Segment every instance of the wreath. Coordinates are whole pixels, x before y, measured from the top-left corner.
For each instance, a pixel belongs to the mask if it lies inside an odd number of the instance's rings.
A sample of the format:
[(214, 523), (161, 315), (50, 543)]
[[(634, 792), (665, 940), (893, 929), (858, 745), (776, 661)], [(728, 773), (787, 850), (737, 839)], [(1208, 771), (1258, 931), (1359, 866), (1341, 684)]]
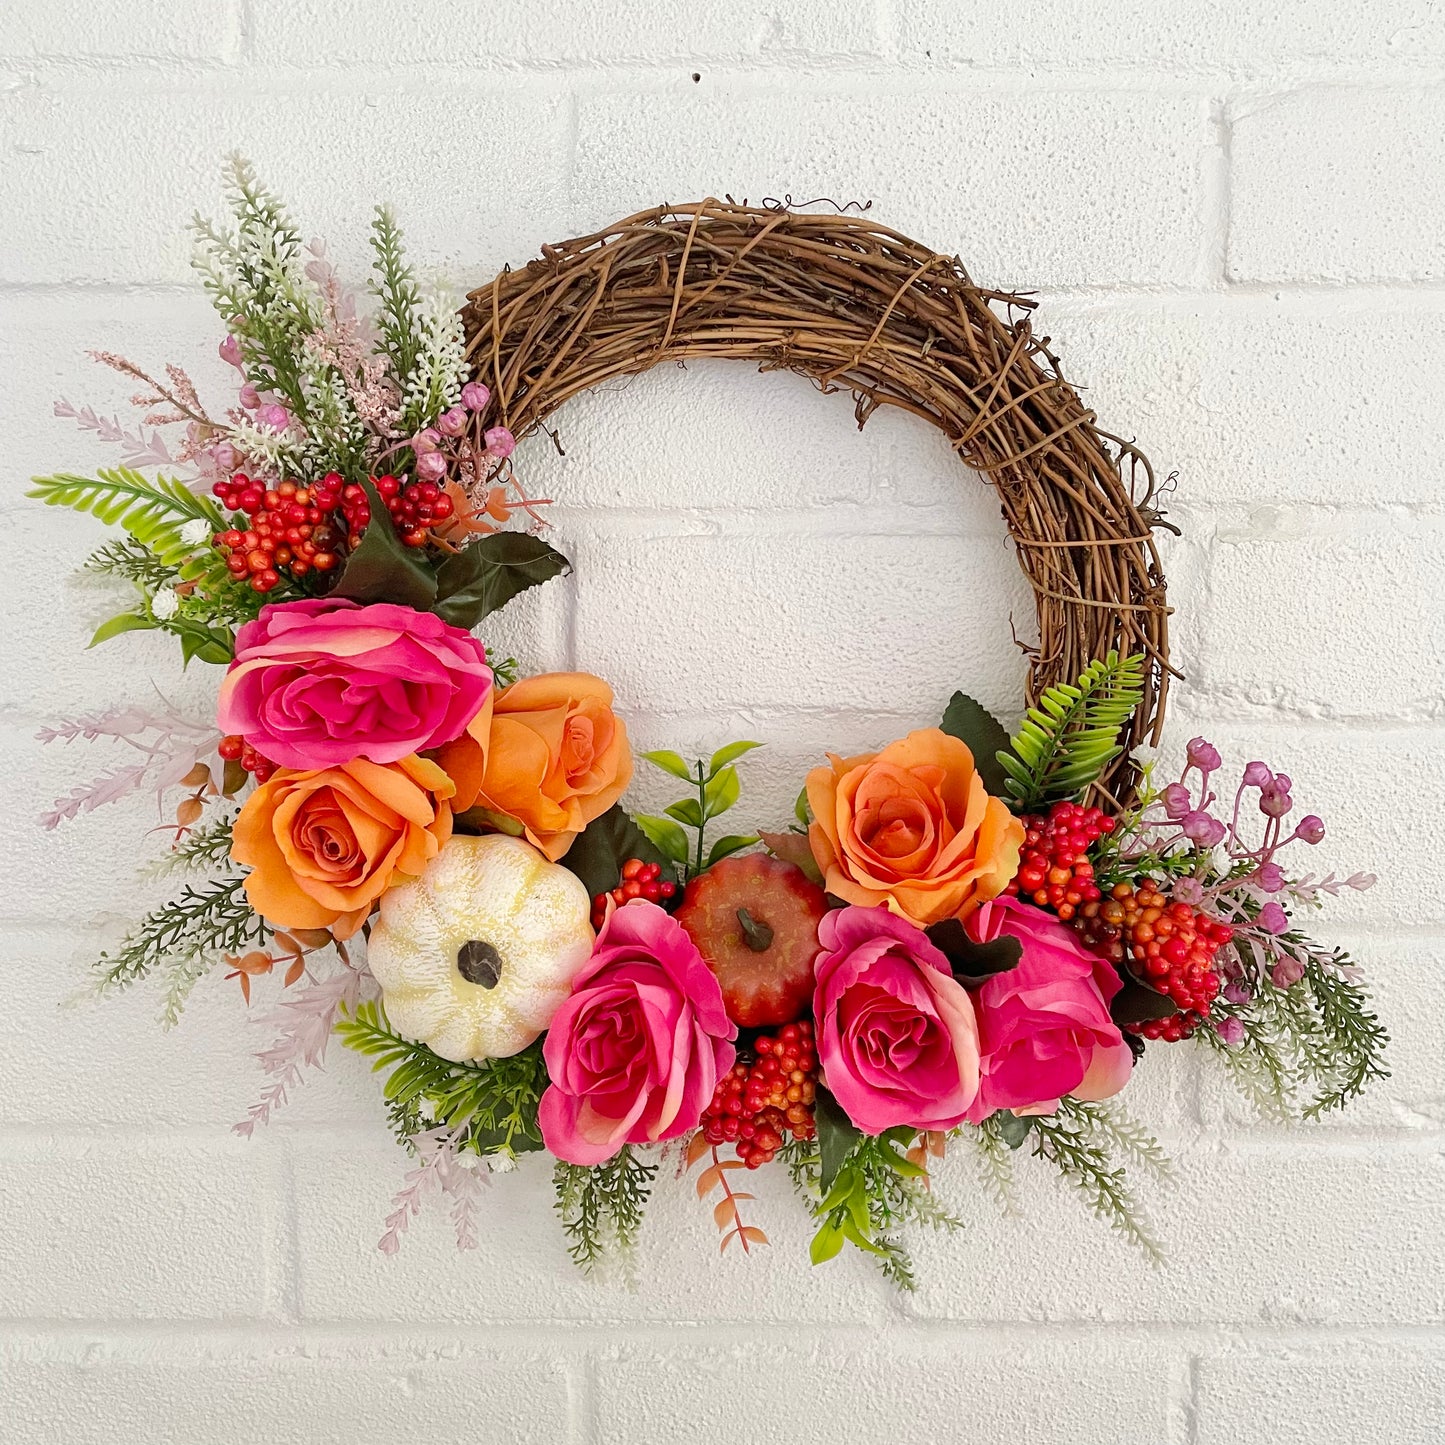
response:
[[(199, 978), (220, 967), (276, 1034), (259, 1056), (267, 1084), (237, 1131), (263, 1126), (338, 1038), (384, 1073), (386, 1118), (412, 1161), (380, 1243), (391, 1253), (427, 1194), (446, 1197), (461, 1247), (473, 1244), (480, 1186), (530, 1153), (549, 1151), (570, 1252), (584, 1268), (634, 1243), (662, 1158), (674, 1149), (730, 1247), (764, 1245), (746, 1173), (781, 1161), (812, 1218), (814, 1263), (855, 1246), (905, 1288), (913, 1278), (901, 1228), (958, 1223), (931, 1187), (935, 1163), (952, 1147), (978, 1151), (991, 1192), (1006, 1197), (1014, 1154), (1028, 1146), (1138, 1245), (1158, 1251), (1123, 1164), (1167, 1168), (1159, 1147), (1115, 1102), (1152, 1045), (1203, 1047), (1267, 1116), (1325, 1113), (1383, 1075), (1384, 1034), (1348, 958), (1305, 937), (1292, 915), (1372, 878), (1302, 872), (1292, 860), (1325, 836), (1319, 817), (1297, 814), (1290, 777), (1256, 760), (1226, 787), (1219, 752), (1196, 737), (1173, 775), (1154, 759), (1171, 675), (1155, 475), (1132, 444), (1100, 431), (1030, 322), (1031, 301), (975, 286), (960, 263), (859, 216), (706, 202), (654, 209), (555, 247), (457, 303), (415, 277), (391, 213), (377, 210), (367, 310), (239, 159), (228, 170), (231, 230), (196, 221), (196, 265), (225, 326), (219, 354), (237, 370), (236, 405), (213, 417), (179, 367), (156, 379), (119, 355), (95, 355), (139, 383), (137, 429), (60, 402), (56, 411), (123, 447), (116, 469), (38, 478), (30, 494), (120, 528), (86, 566), (133, 587), (132, 603), (94, 635), (156, 630), (178, 639), (183, 659), (222, 666), (214, 721), (128, 707), (57, 722), (42, 738), (122, 740), (140, 757), (56, 801), (48, 827), (141, 788), (175, 803), (166, 866), (200, 874), (95, 963), (102, 993), (158, 978), (170, 1024)], [(878, 752), (828, 754), (801, 781), (795, 818), (771, 831), (723, 832), (755, 740), (724, 742), (705, 760), (657, 750), (639, 759), (676, 779), (682, 796), (657, 816), (629, 814), (623, 801), (636, 762), (607, 682), (585, 673), (528, 675), (473, 634), (516, 596), (567, 572), (513, 454), (570, 396), (613, 378), (694, 357), (742, 358), (851, 395), (859, 427), (881, 406), (897, 406), (942, 429), (960, 458), (994, 488), (1039, 612), (1022, 719), (1012, 733), (965, 692)]]

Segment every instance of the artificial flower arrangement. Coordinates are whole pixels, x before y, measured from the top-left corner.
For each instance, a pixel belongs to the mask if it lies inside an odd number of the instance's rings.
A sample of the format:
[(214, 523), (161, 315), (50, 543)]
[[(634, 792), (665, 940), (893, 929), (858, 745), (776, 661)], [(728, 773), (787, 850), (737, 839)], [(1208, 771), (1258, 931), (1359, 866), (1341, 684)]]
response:
[[(958, 1223), (931, 1189), (931, 1167), (951, 1146), (976, 1149), (990, 1191), (1006, 1198), (1012, 1152), (1029, 1145), (1134, 1241), (1155, 1249), (1117, 1155), (1161, 1168), (1158, 1145), (1112, 1105), (1151, 1046), (1203, 1045), (1268, 1113), (1334, 1110), (1382, 1074), (1383, 1034), (1347, 957), (1306, 939), (1290, 914), (1372, 878), (1299, 873), (1287, 859), (1323, 840), (1323, 823), (1296, 813), (1291, 778), (1255, 760), (1221, 793), (1219, 752), (1195, 738), (1181, 776), (1161, 785), (1148, 767), (1127, 806), (1098, 785), (1142, 696), (1145, 659), (1112, 653), (1040, 698), (1013, 735), (962, 692), (938, 720), (872, 753), (829, 757), (809, 773), (786, 831), (708, 835), (739, 798), (743, 741), (693, 763), (670, 751), (643, 755), (687, 789), (661, 816), (631, 816), (622, 805), (635, 762), (608, 684), (585, 673), (530, 675), (490, 656), (471, 631), (521, 592), (567, 570), (512, 468), (513, 436), (481, 422), (490, 394), (472, 374), (452, 300), (416, 281), (389, 213), (377, 212), (370, 315), (240, 161), (230, 171), (235, 230), (196, 223), (198, 267), (226, 328), (220, 355), (238, 371), (237, 405), (213, 418), (178, 367), (160, 381), (110, 353), (98, 358), (139, 381), (139, 430), (62, 403), (56, 409), (125, 449), (117, 470), (37, 479), (31, 496), (88, 512), (123, 529), (87, 566), (134, 584), (135, 601), (94, 637), (150, 628), (178, 638), (184, 658), (223, 666), (214, 724), (126, 708), (58, 724), (45, 739), (123, 739), (139, 758), (56, 802), (48, 827), (140, 788), (181, 792), (167, 864), (210, 875), (146, 918), (95, 966), (102, 992), (161, 977), (169, 1023), (198, 979), (223, 966), (249, 1005), (258, 986), (273, 989), (265, 1090), (238, 1131), (262, 1126), (338, 1038), (384, 1071), (388, 1120), (413, 1162), (380, 1243), (390, 1253), (428, 1192), (448, 1198), (460, 1246), (472, 1245), (481, 1183), (533, 1151), (553, 1154), (559, 1212), (579, 1264), (633, 1244), (663, 1154), (674, 1145), (729, 1246), (766, 1243), (738, 1177), (780, 1160), (813, 1218), (815, 1263), (854, 1245), (905, 1287), (913, 1278), (899, 1226)], [(181, 429), (174, 454), (158, 428)]]

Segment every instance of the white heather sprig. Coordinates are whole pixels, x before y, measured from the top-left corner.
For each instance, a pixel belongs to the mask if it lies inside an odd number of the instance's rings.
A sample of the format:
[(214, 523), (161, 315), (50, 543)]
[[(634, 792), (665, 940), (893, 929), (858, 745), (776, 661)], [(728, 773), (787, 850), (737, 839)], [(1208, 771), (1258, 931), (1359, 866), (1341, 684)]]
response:
[(416, 430), (428, 425), (442, 411), (458, 403), (468, 370), (464, 353), (464, 332), (454, 298), (444, 287), (437, 285), (423, 295), (420, 310), (418, 359), (411, 373), (404, 381), (402, 419), (404, 430)]

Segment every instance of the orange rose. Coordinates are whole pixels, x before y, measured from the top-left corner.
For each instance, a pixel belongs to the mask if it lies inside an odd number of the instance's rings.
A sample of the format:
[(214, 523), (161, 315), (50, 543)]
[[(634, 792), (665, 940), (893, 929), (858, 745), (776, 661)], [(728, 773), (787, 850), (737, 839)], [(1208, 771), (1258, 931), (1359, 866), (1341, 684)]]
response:
[(807, 778), (807, 797), (815, 819), (809, 830), (809, 843), (831, 893), (855, 905), (883, 905), (923, 928), (951, 917), (964, 918), (981, 904), (999, 895), (1017, 870), (1024, 829), (1003, 802), (987, 793), (974, 768), (972, 753), (963, 742), (935, 728), (913, 732), (878, 752), (845, 760), (829, 754), (831, 766), (814, 769)]
[(459, 813), (475, 805), (512, 819), (521, 826), (527, 839), (554, 862), (566, 852), (577, 834), (618, 800), (631, 780), (633, 764), (625, 726), (612, 710), (613, 692), (603, 680), (585, 673), (552, 673), (524, 679), (495, 694), (462, 737), (437, 751), (437, 760), (457, 784), (455, 806)]
[(244, 885), (252, 908), (276, 926), (300, 928), (329, 928), (340, 938), (350, 937), (361, 927), (380, 895), (403, 876), (417, 876), (451, 836), (453, 782), (438, 764), (413, 755), (385, 765), (358, 758), (344, 765), (318, 770), (278, 770), (250, 795), (235, 822), (232, 859), (251, 868)]

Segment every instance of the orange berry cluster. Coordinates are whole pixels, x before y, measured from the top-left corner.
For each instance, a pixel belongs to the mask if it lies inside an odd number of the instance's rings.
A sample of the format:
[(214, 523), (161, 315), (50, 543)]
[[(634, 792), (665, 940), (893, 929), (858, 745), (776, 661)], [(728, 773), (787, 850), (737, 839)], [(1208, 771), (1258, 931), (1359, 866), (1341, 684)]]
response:
[(1122, 882), (1114, 887), (1107, 898), (1084, 904), (1071, 924), (1085, 945), (1129, 969), (1140, 979), (1177, 1004), (1178, 1013), (1135, 1027), (1144, 1037), (1170, 1039), (1188, 1037), (1207, 1015), (1221, 985), (1214, 963), (1215, 952), (1233, 939), (1233, 928), (1201, 913), (1187, 902), (1169, 900), (1150, 879), (1136, 883)]
[(738, 1156), (751, 1170), (771, 1161), (788, 1136), (804, 1141), (816, 1137), (815, 1109), (818, 1067), (812, 1022), (804, 1020), (786, 1025), (774, 1034), (759, 1034), (753, 1043), (753, 1062), (738, 1061), (718, 1083), (712, 1100), (701, 1116), (701, 1128), (709, 1144), (735, 1143)]
[(622, 882), (611, 891), (598, 893), (592, 900), (592, 927), (599, 930), (605, 922), (609, 898), (619, 906), (636, 898), (658, 903), (675, 896), (676, 886), (672, 881), (661, 878), (661, 868), (659, 864), (631, 857), (623, 863), (621, 871)]

